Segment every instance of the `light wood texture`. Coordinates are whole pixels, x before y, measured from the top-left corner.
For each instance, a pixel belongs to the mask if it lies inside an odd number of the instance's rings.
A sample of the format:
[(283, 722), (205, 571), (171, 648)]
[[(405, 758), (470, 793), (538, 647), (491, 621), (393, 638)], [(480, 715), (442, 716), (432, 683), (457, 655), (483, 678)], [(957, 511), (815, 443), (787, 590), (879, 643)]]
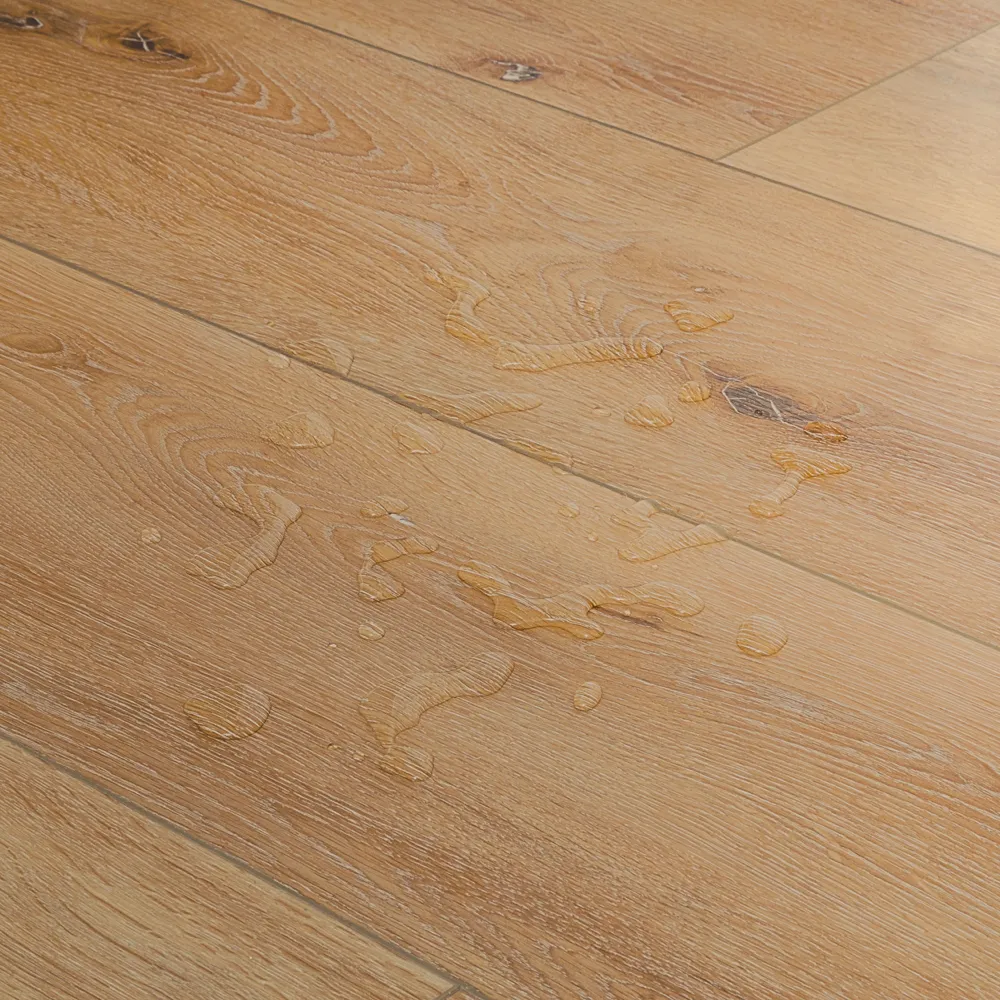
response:
[(1000, 96), (1000, 29), (995, 29), (728, 158), (727, 162), (996, 253), (1000, 252), (1000, 138), (996, 110)]
[(7, 1000), (65, 1000), (100, 997), (104, 1000), (126, 1000), (182, 997), (200, 1000), (433, 1000), (452, 984), (284, 892), (10, 745), (0, 740), (0, 991)]
[(997, 0), (889, 3), (842, 0), (821, 6), (811, 0), (630, 0), (549, 0), (541, 5), (504, 0), (404, 0), (376, 5), (364, 0), (264, 0), (259, 5), (537, 100), (713, 157), (770, 133), (989, 26), (1000, 16)]
[[(511, 441), (531, 440), (573, 460), (575, 469), (719, 526), (737, 538), (995, 643), (1000, 637), (992, 596), (1000, 547), (995, 498), (1000, 476), (1000, 394), (994, 374), (1000, 364), (1000, 264), (995, 259), (522, 102), (514, 115), (506, 96), (239, 5), (178, 2), (169, 7), (93, 1), (46, 17), (40, 30), (3, 30), (0, 86), (9, 99), (0, 148), (0, 230), (277, 346), (332, 335), (354, 352), (350, 377), (399, 395), (505, 391), (538, 395), (543, 405), (478, 422), (480, 432)], [(577, 365), (540, 373), (497, 370), (494, 350), (444, 332), (454, 293), (428, 280), (434, 273), (467, 276), (490, 292), (472, 315), (491, 338), (540, 344), (643, 334), (664, 345), (661, 355), (641, 362)], [(757, 519), (747, 505), (782, 479), (771, 453), (804, 443), (837, 454), (852, 466), (850, 474), (806, 484), (777, 520)], [(648, 394), (675, 396), (702, 365), (714, 390), (705, 404), (675, 403), (674, 423), (660, 432), (633, 427), (622, 416)], [(735, 311), (735, 320), (699, 333), (682, 333), (662, 308), (677, 298)], [(835, 422), (850, 434), (842, 446), (811, 442), (800, 425), (814, 417)], [(739, 413), (721, 395), (725, 378), (744, 382)], [(136, 24), (157, 40), (153, 53), (134, 49)], [(770, 401), (747, 406), (747, 386)]]
[[(393, 402), (296, 362), (278, 368), (266, 351), (26, 252), (0, 248), (2, 475), (5, 519), (0, 586), (4, 655), (0, 724), (36, 746), (496, 996), (800, 1000), (989, 997), (1000, 980), (1000, 918), (997, 890), (1000, 653), (730, 541), (678, 551), (653, 568), (616, 557), (637, 531), (621, 524), (621, 496), (440, 422), (436, 454), (401, 451), (393, 429), (414, 415)], [(691, 588), (707, 606), (695, 617), (592, 611), (586, 619), (605, 631), (591, 642), (551, 628), (517, 632), (493, 624), (493, 601), (457, 576), (470, 559), (494, 564), (518, 591), (541, 597), (588, 585), (637, 587), (661, 580)], [(495, 693), (455, 699), (428, 709), (398, 743), (433, 757), (433, 775), (416, 784), (378, 769), (379, 745), (358, 710), (372, 690), (470, 662), (485, 652), (514, 657), (514, 673)], [(271, 562), (229, 590), (191, 573), (206, 545), (239, 550), (275, 527), (241, 516), (263, 489), (301, 508)], [(199, 734), (182, 712), (186, 700), (237, 682), (265, 691), (273, 707), (262, 729), (245, 740), (222, 743)], [(435, 540), (435, 552), (385, 563), (405, 594), (376, 603), (360, 596), (358, 574), (370, 541), (404, 534)], [(309, 450), (280, 449), (259, 436), (278, 419), (301, 411), (325, 414), (337, 429), (333, 446)], [(747, 656), (737, 648), (738, 629), (752, 614), (773, 617), (789, 638), (773, 657)], [(412, 526), (359, 513), (376, 496), (402, 498)], [(586, 680), (601, 684), (603, 699), (589, 714), (574, 710), (573, 694)], [(378, 642), (358, 635), (368, 620), (385, 630)]]

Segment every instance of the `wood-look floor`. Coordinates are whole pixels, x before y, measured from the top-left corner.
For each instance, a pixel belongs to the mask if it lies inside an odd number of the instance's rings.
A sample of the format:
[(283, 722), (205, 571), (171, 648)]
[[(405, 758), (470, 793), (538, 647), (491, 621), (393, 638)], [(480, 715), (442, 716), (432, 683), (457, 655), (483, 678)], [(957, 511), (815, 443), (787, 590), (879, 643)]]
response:
[(997, 607), (1000, 272), (989, 95), (997, 3), (725, 2), (679, 4), (400, 2), (69, 0), (63, 5), (0, 0), (0, 717), (2, 766), (0, 988), (10, 997), (300, 997), (965, 1000), (999, 993), (1000, 640)]

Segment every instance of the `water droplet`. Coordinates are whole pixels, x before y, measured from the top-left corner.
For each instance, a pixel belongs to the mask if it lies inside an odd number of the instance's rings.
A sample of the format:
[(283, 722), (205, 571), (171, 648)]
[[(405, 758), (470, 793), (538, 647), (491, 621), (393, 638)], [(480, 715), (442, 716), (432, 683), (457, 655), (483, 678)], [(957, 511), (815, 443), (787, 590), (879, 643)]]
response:
[(558, 513), (565, 518), (575, 518), (579, 516), (580, 512), (580, 508), (578, 504), (574, 502), (570, 502), (565, 504), (564, 504), (558, 508)]
[(381, 770), (387, 773), (402, 777), (414, 782), (426, 780), (433, 773), (434, 759), (430, 752), (417, 747), (401, 745), (397, 745), (389, 748), (378, 760), (378, 765)]
[(655, 503), (647, 498), (637, 501), (628, 508), (614, 512), (611, 516), (611, 520), (616, 524), (637, 530), (645, 530), (652, 525), (651, 517), (658, 512)]
[(280, 353), (268, 352), (267, 359), (269, 365), (278, 370), (287, 369), (290, 365), (290, 359), (285, 355)]
[(592, 412), (595, 417), (604, 418), (611, 416), (611, 410), (601, 406), (597, 406), (593, 408)]
[(447, 395), (418, 392), (400, 393), (401, 398), (431, 411), (438, 415), (456, 419), (464, 423), (469, 423), (499, 414), (528, 411), (541, 405), (542, 398), (533, 394), (496, 391), (481, 392), (456, 395)]
[(443, 449), (443, 441), (432, 428), (412, 422), (401, 422), (394, 425), (391, 432), (400, 449), (411, 454), (437, 454)]
[(725, 323), (734, 318), (734, 314), (730, 310), (718, 308), (703, 312), (683, 302), (673, 301), (665, 304), (664, 309), (672, 318), (680, 330), (684, 332), (699, 332), (717, 325)]
[(366, 545), (363, 552), (363, 562), (358, 574), (359, 595), (372, 601), (383, 601), (397, 598), (405, 592), (404, 586), (387, 572), (381, 568), (381, 564), (394, 560), (406, 555), (425, 555), (437, 551), (438, 543), (432, 539), (413, 536), (400, 539), (383, 539)]
[(678, 394), (678, 400), (687, 403), (696, 403), (705, 401), (709, 399), (711, 395), (711, 386), (706, 382), (694, 380), (684, 382)]
[(253, 518), (260, 529), (255, 537), (243, 545), (227, 544), (206, 548), (195, 555), (188, 566), (188, 571), (203, 577), (219, 589), (231, 589), (244, 585), (255, 571), (274, 563), (288, 529), (301, 515), (301, 508), (269, 487), (249, 487), (248, 492), (252, 506)]
[(588, 712), (597, 707), (601, 700), (603, 692), (601, 685), (593, 681), (587, 681), (580, 685), (574, 694), (573, 699), (573, 707), (580, 712)]
[(386, 631), (384, 627), (377, 623), (372, 621), (368, 621), (361, 624), (358, 629), (358, 633), (360, 637), (367, 640), (376, 641), (381, 639), (385, 635)]
[(366, 755), (361, 752), (354, 752), (352, 755), (352, 759), (356, 762), (360, 763), (366, 759)]
[(327, 648), (331, 649), (335, 649), (339, 648), (337, 643), (335, 642), (329, 642), (327, 646)]
[(774, 618), (764, 615), (753, 615), (740, 624), (737, 635), (736, 642), (739, 649), (752, 656), (763, 657), (774, 655), (784, 647), (788, 640), (788, 634), (780, 623)]
[(271, 702), (266, 693), (246, 685), (234, 685), (186, 702), (183, 707), (188, 718), (201, 732), (216, 739), (225, 740), (243, 739), (257, 732), (265, 724), (271, 709)]
[(448, 311), (444, 323), (445, 331), (452, 336), (471, 343), (490, 344), (492, 341), (483, 324), (475, 312), (476, 308), (489, 297), (490, 293), (485, 286), (473, 279), (448, 272), (439, 272), (431, 270), (425, 274), (426, 281), (430, 284), (444, 287), (455, 296), (455, 301)]
[(822, 421), (810, 421), (804, 425), (803, 430), (806, 434), (813, 438), (834, 443), (844, 442), (847, 438), (847, 434), (842, 428), (835, 424)]
[(497, 652), (486, 652), (474, 657), (463, 667), (439, 671), (425, 671), (414, 675), (400, 684), (395, 682), (373, 690), (358, 705), (360, 713), (383, 748), (391, 747), (399, 735), (415, 727), (425, 712), (450, 700), (461, 697), (484, 697), (497, 693), (510, 677), (515, 664), (510, 656)]
[(281, 446), (297, 449), (304, 449), (326, 447), (333, 443), (335, 436), (334, 428), (328, 419), (321, 414), (311, 411), (302, 411), (273, 424), (263, 431), (261, 436), (266, 440)]
[(647, 562), (682, 550), (725, 541), (726, 537), (709, 525), (703, 524), (680, 531), (670, 528), (664, 528), (649, 521), (646, 527), (637, 522), (630, 524), (623, 518), (616, 522), (643, 530), (640, 540), (618, 549), (618, 553), (621, 558), (635, 562)]
[(570, 469), (558, 466), (552, 466), (552, 470), (555, 475), (563, 476), (571, 474)]
[(573, 462), (571, 457), (556, 451), (541, 443), (525, 439), (509, 439), (507, 443), (532, 457), (551, 464), (560, 464), (566, 466), (571, 466)]
[(600, 638), (604, 633), (603, 627), (587, 616), (592, 609), (609, 607), (617, 610), (638, 605), (658, 608), (677, 616), (684, 617), (699, 614), (705, 603), (695, 594), (685, 588), (662, 582), (654, 582), (629, 588), (599, 584), (582, 585), (568, 592), (545, 597), (532, 597), (518, 593), (496, 568), (484, 563), (468, 563), (458, 568), (459, 580), (493, 599), (493, 620), (519, 630), (547, 627), (562, 629), (580, 639), (589, 640)]
[(140, 536), (141, 540), (144, 544), (155, 544), (160, 542), (162, 537), (160, 531), (156, 528), (147, 528), (142, 531)]
[(404, 515), (402, 514), (393, 512), (389, 514), (390, 518), (407, 527), (416, 527), (415, 523)]
[(597, 542), (599, 539), (597, 534), (591, 533), (586, 536), (586, 537), (589, 542)]
[(347, 345), (333, 338), (325, 337), (317, 337), (285, 344), (285, 349), (295, 356), (331, 369), (341, 375), (348, 376), (354, 361), (354, 351)]
[(772, 453), (771, 458), (785, 473), (785, 479), (768, 493), (751, 501), (748, 509), (756, 516), (766, 518), (782, 516), (784, 512), (782, 504), (796, 494), (800, 485), (807, 480), (826, 476), (843, 474), (852, 470), (850, 465), (831, 456), (800, 453), (789, 450), (780, 450)]
[(697, 293), (708, 293), (708, 288), (704, 286), (697, 286), (692, 290)]
[(624, 420), (631, 425), (652, 428), (661, 428), (672, 424), (674, 419), (667, 400), (662, 394), (649, 394), (624, 413)]

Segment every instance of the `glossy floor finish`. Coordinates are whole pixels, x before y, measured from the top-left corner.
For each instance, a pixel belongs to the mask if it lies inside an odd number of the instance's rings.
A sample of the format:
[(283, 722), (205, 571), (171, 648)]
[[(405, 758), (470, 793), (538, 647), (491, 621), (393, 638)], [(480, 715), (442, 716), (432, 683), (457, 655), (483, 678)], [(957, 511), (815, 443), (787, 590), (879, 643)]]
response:
[(1000, 9), (995, 3), (603, 3), (386, 3), (72, 0), (71, 5), (0, 0), (0, 713), (6, 793), (1, 821), (0, 993), (14, 997), (591, 998), (938, 1000), (995, 996), (1000, 988), (996, 860), (1000, 846), (1000, 634), (996, 614), (1000, 287), (990, 92)]

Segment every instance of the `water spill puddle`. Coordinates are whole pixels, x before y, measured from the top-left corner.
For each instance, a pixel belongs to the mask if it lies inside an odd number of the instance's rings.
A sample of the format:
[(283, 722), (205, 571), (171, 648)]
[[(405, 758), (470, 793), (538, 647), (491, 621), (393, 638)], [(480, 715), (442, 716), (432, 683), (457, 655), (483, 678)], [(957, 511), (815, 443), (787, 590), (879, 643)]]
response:
[(482, 563), (468, 563), (458, 569), (459, 580), (493, 599), (493, 620), (518, 630), (546, 627), (560, 629), (582, 640), (594, 640), (604, 635), (604, 628), (587, 617), (589, 612), (597, 608), (620, 610), (642, 605), (652, 607), (682, 617), (698, 614), (704, 607), (703, 601), (695, 594), (685, 588), (662, 582), (649, 583), (630, 588), (602, 585), (583, 585), (571, 591), (549, 597), (531, 597), (518, 593), (496, 568)]
[(413, 746), (401, 746), (395, 742), (399, 735), (417, 726), (424, 713), (455, 698), (464, 697), (484, 697), (497, 693), (510, 677), (514, 666), (512, 658), (500, 652), (487, 652), (474, 657), (466, 666), (450, 670), (421, 672), (400, 684), (389, 684), (376, 689), (359, 702), (359, 711), (384, 752), (378, 764), (382, 769), (414, 781), (424, 780), (432, 774), (434, 758), (429, 752)]

